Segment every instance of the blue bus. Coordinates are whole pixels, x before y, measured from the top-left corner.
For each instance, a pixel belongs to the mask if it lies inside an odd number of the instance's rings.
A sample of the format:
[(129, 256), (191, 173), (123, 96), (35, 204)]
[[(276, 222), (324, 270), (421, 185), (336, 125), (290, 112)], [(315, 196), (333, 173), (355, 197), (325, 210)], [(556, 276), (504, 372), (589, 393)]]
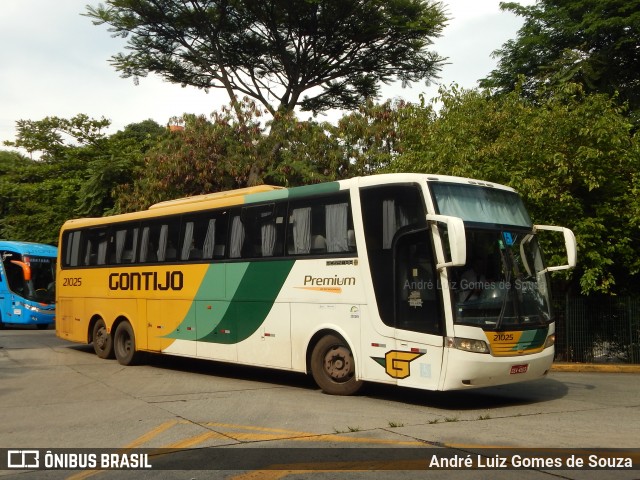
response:
[(6, 324), (33, 325), (40, 329), (47, 329), (55, 320), (55, 277), (57, 253), (57, 248), (49, 245), (25, 242), (7, 241), (0, 241), (0, 329)]

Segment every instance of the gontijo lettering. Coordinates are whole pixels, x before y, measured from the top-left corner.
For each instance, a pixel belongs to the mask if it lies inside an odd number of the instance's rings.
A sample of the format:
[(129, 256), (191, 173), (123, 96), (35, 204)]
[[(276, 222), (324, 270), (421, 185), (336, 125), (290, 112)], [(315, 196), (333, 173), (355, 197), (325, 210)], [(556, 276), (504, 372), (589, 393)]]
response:
[(183, 273), (180, 271), (168, 271), (163, 274), (156, 272), (140, 272), (118, 273), (113, 273), (109, 275), (109, 290), (158, 290), (162, 291), (171, 290), (181, 291), (184, 284)]

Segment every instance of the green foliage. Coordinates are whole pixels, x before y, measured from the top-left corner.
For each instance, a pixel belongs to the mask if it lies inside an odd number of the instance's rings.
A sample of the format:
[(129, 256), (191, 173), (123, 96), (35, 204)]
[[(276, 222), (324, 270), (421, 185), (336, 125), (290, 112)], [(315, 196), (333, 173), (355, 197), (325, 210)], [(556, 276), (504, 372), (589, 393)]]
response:
[(134, 183), (119, 187), (116, 210), (121, 212), (143, 209), (156, 202), (181, 197), (202, 194), (254, 185), (265, 181), (271, 184), (293, 186), (337, 179), (347, 175), (349, 166), (344, 157), (343, 151), (332, 133), (332, 125), (298, 121), (292, 113), (280, 113), (264, 127), (260, 122), (264, 114), (253, 101), (244, 99), (240, 111), (228, 106), (213, 114), (210, 120), (203, 116), (185, 115), (181, 120), (182, 130), (173, 132), (147, 152), (144, 163), (134, 171)]
[(17, 136), (15, 142), (5, 141), (4, 145), (25, 149), (28, 153), (41, 152), (41, 160), (53, 160), (64, 155), (65, 150), (70, 147), (65, 141), (65, 137), (81, 145), (99, 145), (105, 137), (101, 130), (110, 125), (110, 121), (104, 118), (98, 120), (92, 119), (83, 114), (79, 114), (69, 120), (57, 117), (47, 117), (39, 121), (25, 120), (16, 121)]
[(234, 188), (246, 181), (249, 174), (250, 151), (253, 147), (251, 138), (257, 138), (259, 126), (236, 128), (240, 125), (232, 122), (230, 118), (223, 115), (211, 123), (203, 116), (185, 115), (183, 118), (184, 130), (174, 132), (164, 138), (146, 153), (144, 164), (134, 170), (134, 180), (131, 184), (120, 187), (117, 193), (116, 211), (121, 212), (144, 209), (157, 202), (180, 197), (207, 193)]
[(109, 137), (107, 142), (99, 149), (86, 149), (83, 153), (87, 158), (86, 167), (86, 176), (79, 193), (80, 201), (75, 213), (82, 216), (101, 216), (105, 214), (112, 213), (116, 200), (114, 196), (116, 189), (132, 183), (134, 172), (140, 169), (144, 163), (144, 154), (151, 148), (157, 144), (159, 140), (167, 134), (167, 130), (152, 120), (148, 120), (126, 126), (124, 130)]
[[(112, 193), (116, 186), (132, 181), (132, 172), (136, 166), (141, 165), (144, 152), (157, 142), (157, 138), (166, 134), (166, 130), (153, 121), (147, 121), (132, 125), (110, 137), (106, 137), (101, 130), (110, 123), (106, 120), (95, 120), (81, 114), (71, 119), (50, 117), (37, 121), (19, 121), (16, 142), (6, 142), (11, 146), (28, 149), (29, 153), (40, 152), (42, 157), (36, 161), (14, 152), (0, 152), (0, 238), (57, 244), (59, 227), (70, 218), (86, 215), (100, 216), (113, 208), (114, 200)], [(70, 138), (70, 143), (65, 142), (65, 137)]]
[(379, 83), (399, 80), (405, 83), (431, 80), (439, 70), (444, 59), (428, 50), (433, 38), (440, 35), (446, 20), (441, 3), (424, 0), (376, 0), (364, 2), (357, 0), (277, 0), (266, 2), (247, 0), (192, 0), (188, 2), (173, 0), (108, 0), (96, 7), (88, 6), (87, 15), (97, 24), (107, 24), (112, 34), (128, 38), (127, 52), (112, 56), (112, 65), (126, 77), (143, 77), (150, 73), (156, 73), (170, 82), (206, 89), (224, 88), (235, 108), (238, 97), (247, 96), (259, 103), (273, 115), (280, 111), (293, 111), (296, 107), (315, 112), (333, 108), (353, 109), (379, 92)]
[(463, 91), (455, 88), (441, 91), (442, 108), (433, 122), (427, 122), (433, 112), (413, 105), (400, 128), (403, 139), (403, 152), (390, 168), (396, 171), (417, 171), (477, 178), (513, 186), (522, 194), (535, 222), (567, 226), (572, 228), (577, 237), (580, 254), (578, 275), (581, 292), (620, 292), (635, 288), (626, 281), (640, 271), (637, 205), (637, 173), (640, 169), (637, 138), (632, 135), (632, 127), (624, 115), (624, 111), (604, 95), (584, 95), (578, 86), (568, 85), (553, 95), (531, 101), (525, 100), (516, 92), (497, 98), (477, 90)]
[(401, 133), (399, 127), (402, 120), (402, 115), (407, 109), (405, 103), (388, 101), (382, 104), (375, 104), (369, 100), (356, 111), (341, 117), (336, 132), (349, 163), (351, 172), (355, 175), (368, 175), (388, 167), (395, 158), (402, 147)]
[(569, 2), (561, 0), (540, 0), (530, 7), (511, 2), (501, 4), (501, 8), (524, 18), (525, 23), (518, 33), (517, 38), (506, 42), (495, 54), (499, 59), (499, 67), (481, 82), (481, 86), (495, 88), (502, 92), (513, 91), (524, 77), (524, 93), (530, 96), (536, 95), (542, 87), (554, 89), (560, 85), (568, 83), (580, 83), (587, 92), (605, 93), (612, 96), (618, 93), (620, 101), (629, 103), (632, 113), (640, 109), (640, 84), (637, 73), (640, 69), (640, 0), (577, 0)]
[(72, 161), (63, 160), (53, 163), (38, 162), (18, 155), (10, 170), (4, 170), (0, 178), (0, 238), (53, 244), (57, 243), (59, 228), (69, 215), (69, 205), (76, 205), (79, 182), (78, 165)]
[(296, 186), (340, 179), (350, 175), (350, 164), (345, 157), (334, 126), (328, 123), (320, 123), (313, 121), (299, 121), (292, 112), (278, 113), (275, 118), (269, 124), (270, 130), (268, 134), (259, 146), (259, 157), (265, 171), (264, 177), (265, 183), (286, 186)]

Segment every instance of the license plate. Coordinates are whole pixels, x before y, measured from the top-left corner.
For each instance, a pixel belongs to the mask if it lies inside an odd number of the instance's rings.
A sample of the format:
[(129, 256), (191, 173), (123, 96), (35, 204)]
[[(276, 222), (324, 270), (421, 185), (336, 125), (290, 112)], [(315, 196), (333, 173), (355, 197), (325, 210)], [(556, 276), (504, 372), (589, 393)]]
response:
[(519, 374), (526, 373), (528, 369), (528, 364), (523, 364), (525, 365), (515, 365), (511, 367), (510, 374)]

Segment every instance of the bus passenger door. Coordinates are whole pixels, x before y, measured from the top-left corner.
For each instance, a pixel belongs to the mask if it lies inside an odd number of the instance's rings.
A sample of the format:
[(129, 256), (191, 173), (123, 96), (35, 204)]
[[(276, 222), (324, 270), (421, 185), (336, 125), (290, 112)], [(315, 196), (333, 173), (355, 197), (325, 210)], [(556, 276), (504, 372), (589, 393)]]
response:
[[(399, 385), (433, 390), (437, 389), (442, 369), (444, 320), (441, 290), (438, 286), (436, 264), (430, 233), (427, 228), (414, 228), (398, 232), (393, 246), (394, 260), (395, 350), (392, 371), (396, 376)], [(387, 373), (389, 373), (389, 359), (387, 359)]]

